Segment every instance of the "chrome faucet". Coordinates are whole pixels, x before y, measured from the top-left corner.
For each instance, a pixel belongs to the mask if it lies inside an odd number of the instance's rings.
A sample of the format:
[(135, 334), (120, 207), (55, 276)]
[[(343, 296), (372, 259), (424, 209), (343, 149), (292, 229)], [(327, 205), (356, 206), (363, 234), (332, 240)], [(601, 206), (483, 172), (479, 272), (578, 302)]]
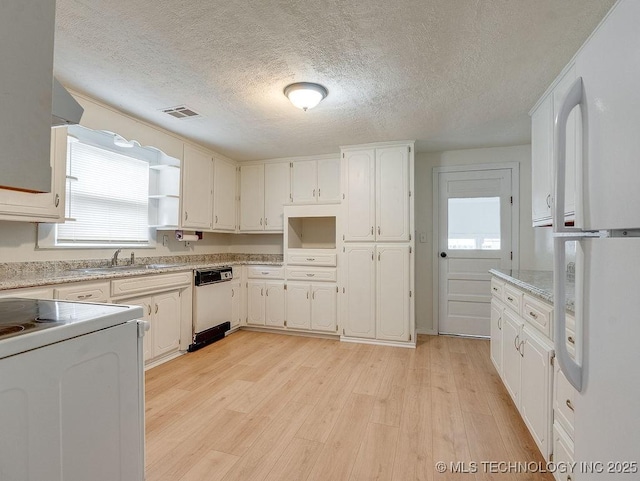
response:
[(117, 249), (113, 255), (112, 259), (111, 260), (111, 266), (114, 267), (118, 265), (118, 256), (122, 249)]

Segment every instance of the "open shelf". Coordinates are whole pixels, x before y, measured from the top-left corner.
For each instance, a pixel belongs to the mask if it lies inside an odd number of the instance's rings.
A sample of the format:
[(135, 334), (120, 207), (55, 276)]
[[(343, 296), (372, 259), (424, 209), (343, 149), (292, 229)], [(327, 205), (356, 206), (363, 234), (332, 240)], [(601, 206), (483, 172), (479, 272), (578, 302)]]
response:
[(288, 244), (287, 249), (336, 249), (336, 217), (288, 217)]

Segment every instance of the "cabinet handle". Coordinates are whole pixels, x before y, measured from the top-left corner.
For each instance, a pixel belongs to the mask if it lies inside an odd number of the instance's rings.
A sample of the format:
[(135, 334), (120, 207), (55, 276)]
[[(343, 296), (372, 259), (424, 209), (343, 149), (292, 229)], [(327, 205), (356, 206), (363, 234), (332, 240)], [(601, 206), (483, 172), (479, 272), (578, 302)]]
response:
[(532, 311), (530, 311), (529, 314), (533, 319), (537, 319), (538, 318), (537, 314), (536, 314)]
[(269, 291), (267, 287), (265, 294), (267, 298), (268, 297), (268, 293)]
[(185, 221), (188, 220), (188, 213), (189, 212), (185, 211)]
[(550, 203), (551, 198), (551, 194), (548, 194), (546, 198), (546, 203), (549, 209), (550, 207), (551, 209), (551, 201)]
[(519, 333), (514, 340), (514, 346), (517, 351), (519, 348)]
[(378, 234), (379, 236), (381, 233), (381, 229), (379, 225), (377, 230)]
[(263, 220), (261, 217), (260, 222), (261, 227), (263, 224)]
[(85, 299), (90, 298), (94, 295), (90, 294), (86, 294), (84, 295), (78, 295), (78, 299)]
[(150, 316), (152, 312), (152, 310), (151, 305), (148, 305), (148, 315)]
[(570, 343), (575, 345), (575, 340), (572, 336), (568, 336), (567, 341)]
[(566, 401), (566, 405), (573, 413), (574, 409), (574, 408), (572, 404), (571, 400), (567, 399)]
[(572, 481), (572, 478), (569, 474), (566, 479), (568, 480), (566, 481)]
[(233, 298), (235, 294), (234, 295), (234, 290), (232, 287), (232, 298)]
[(268, 218), (265, 218), (265, 226), (269, 225), (268, 224)]
[(55, 207), (58, 207), (60, 202), (60, 196), (61, 195), (57, 194), (55, 195), (55, 199), (54, 203)]
[(372, 225), (371, 230), (371, 235), (375, 234), (374, 233), (374, 228)]
[(499, 330), (502, 330), (502, 317), (499, 317), (498, 320), (498, 326)]
[(315, 199), (316, 195), (316, 189), (313, 189), (312, 197), (314, 197)]
[(264, 296), (264, 290), (265, 289), (261, 288), (261, 296)]
[(312, 294), (312, 300), (315, 300), (315, 291), (313, 291)]
[(319, 187), (318, 190), (318, 199), (321, 195), (321, 191)]
[(262, 275), (267, 275), (270, 273), (268, 272), (261, 272)]
[(374, 255), (373, 251), (371, 255), (372, 261), (374, 261)]
[(315, 258), (306, 258), (307, 261), (315, 261)]
[(521, 357), (524, 357), (524, 349), (525, 341), (521, 341), (518, 347), (518, 352), (520, 353)]
[(309, 277), (313, 277), (316, 275), (313, 273), (307, 273), (306, 276)]
[(217, 225), (218, 221), (218, 217), (216, 214), (215, 218), (215, 222)]
[(155, 304), (155, 313), (157, 314), (159, 309), (158, 304)]
[(382, 260), (381, 259), (381, 255), (382, 254), (378, 253), (378, 261)]
[(306, 297), (308, 300), (309, 298), (309, 293), (307, 290)]
[(515, 301), (514, 300), (512, 297), (508, 296), (507, 299), (511, 302)]

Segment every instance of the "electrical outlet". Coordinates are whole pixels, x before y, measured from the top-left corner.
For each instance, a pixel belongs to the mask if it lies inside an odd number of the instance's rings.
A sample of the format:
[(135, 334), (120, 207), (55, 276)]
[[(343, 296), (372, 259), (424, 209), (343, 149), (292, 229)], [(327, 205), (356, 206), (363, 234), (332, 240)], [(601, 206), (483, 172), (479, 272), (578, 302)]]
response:
[(163, 234), (162, 245), (165, 246), (165, 247), (169, 245), (169, 236), (165, 234), (164, 236)]
[(427, 236), (426, 232), (421, 232), (419, 235), (419, 239), (420, 243), (426, 243), (427, 241)]

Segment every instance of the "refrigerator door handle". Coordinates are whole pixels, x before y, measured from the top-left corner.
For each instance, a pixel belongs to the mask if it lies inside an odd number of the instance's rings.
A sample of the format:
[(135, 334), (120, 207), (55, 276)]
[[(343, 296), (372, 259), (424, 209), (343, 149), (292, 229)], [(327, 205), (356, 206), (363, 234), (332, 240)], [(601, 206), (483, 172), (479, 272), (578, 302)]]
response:
[(582, 78), (578, 77), (569, 89), (557, 115), (554, 124), (554, 137), (555, 141), (554, 146), (555, 194), (554, 204), (552, 213), (553, 221), (553, 228), (554, 232), (568, 232), (576, 229), (567, 229), (564, 224), (565, 198), (566, 148), (566, 130), (568, 118), (574, 108), (581, 104), (583, 95), (583, 85)]
[[(582, 237), (557, 236), (553, 238), (554, 244), (553, 294), (554, 306), (554, 344), (555, 354), (561, 369), (567, 379), (570, 383), (578, 392), (582, 392), (582, 366), (577, 363), (570, 357), (566, 343), (566, 288), (565, 284), (566, 280), (565, 267), (566, 258), (565, 249), (565, 243), (574, 240), (578, 240)], [(582, 342), (581, 336), (577, 336), (576, 343)], [(576, 345), (576, 351), (581, 353), (581, 348)]]

